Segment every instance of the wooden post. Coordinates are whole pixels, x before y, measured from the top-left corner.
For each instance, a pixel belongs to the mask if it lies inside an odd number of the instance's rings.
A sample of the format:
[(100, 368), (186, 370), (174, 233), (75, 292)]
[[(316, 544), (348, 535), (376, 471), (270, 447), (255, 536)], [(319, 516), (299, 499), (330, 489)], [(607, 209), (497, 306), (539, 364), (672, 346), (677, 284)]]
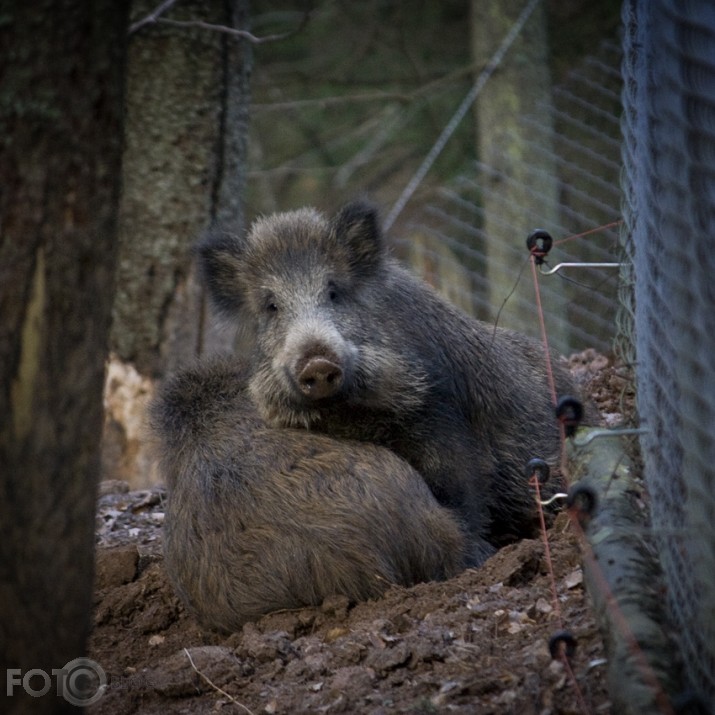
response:
[(596, 495), (596, 505), (589, 516), (579, 509), (579, 497), (574, 506), (575, 528), (582, 528), (585, 537), (583, 545), (584, 576), (608, 657), (608, 682), (614, 713), (657, 713), (661, 715), (674, 712), (670, 697), (679, 690), (680, 675), (675, 656), (676, 647), (669, 633), (667, 608), (660, 567), (656, 557), (642, 487), (635, 478), (631, 456), (633, 449), (632, 438), (615, 434), (598, 435), (606, 430), (582, 429), (568, 445), (569, 463), (574, 482), (573, 490), (586, 490)]

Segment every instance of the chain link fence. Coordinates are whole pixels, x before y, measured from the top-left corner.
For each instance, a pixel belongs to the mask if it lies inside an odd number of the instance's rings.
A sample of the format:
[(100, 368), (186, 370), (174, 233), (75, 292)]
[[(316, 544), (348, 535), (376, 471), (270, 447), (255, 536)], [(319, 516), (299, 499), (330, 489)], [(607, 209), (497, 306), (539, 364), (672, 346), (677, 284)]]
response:
[(631, 0), (624, 4), (624, 134), (625, 246), (634, 266), (634, 313), (638, 406), (643, 433), (641, 443), (651, 504), (652, 522), (667, 586), (667, 593), (690, 686), (711, 709), (715, 696), (715, 250), (715, 5), (707, 0)]

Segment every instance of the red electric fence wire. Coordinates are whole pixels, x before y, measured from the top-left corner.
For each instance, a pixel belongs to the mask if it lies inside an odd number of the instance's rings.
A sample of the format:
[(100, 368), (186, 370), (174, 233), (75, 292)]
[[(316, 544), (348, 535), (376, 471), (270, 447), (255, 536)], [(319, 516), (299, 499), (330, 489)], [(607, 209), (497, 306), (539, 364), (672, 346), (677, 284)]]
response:
[(624, 222), (621, 218), (608, 224), (602, 225), (577, 234), (573, 234), (553, 242), (554, 246), (563, 244), (572, 240), (610, 229), (619, 226)]
[[(532, 482), (535, 490), (545, 555), (552, 594), (553, 607), (561, 630), (563, 630), (562, 614), (558, 596), (558, 592), (550, 550), (544, 512), (541, 502), (538, 474), (532, 477)], [(532, 253), (530, 259), (532, 274), (534, 282), (536, 307), (539, 320), (544, 350), (548, 381), (554, 407), (556, 407), (558, 401), (544, 316), (539, 287), (536, 256)], [(558, 658), (562, 662), (579, 704), (580, 709), (584, 713), (590, 712), (570, 664), (566, 650), (561, 649)], [(559, 420), (559, 426), (561, 434), (561, 443), (563, 446), (565, 439), (565, 428), (563, 422)], [(562, 446), (562, 473), (566, 475), (565, 464), (565, 452)]]
[[(674, 711), (668, 697), (654, 673), (620, 609), (617, 602), (585, 536), (584, 532), (576, 515), (576, 509), (569, 509), (570, 520), (579, 540), (583, 557), (606, 599), (614, 620), (630, 651), (636, 659), (645, 681), (653, 690), (659, 711), (665, 715), (673, 715)], [(535, 302), (544, 350), (547, 377), (554, 407), (558, 402), (543, 308), (541, 298), (537, 265), (542, 256), (536, 248), (532, 248), (530, 259), (535, 295)], [(551, 586), (553, 606), (560, 629), (564, 628), (557, 587), (550, 550), (545, 518), (541, 498), (538, 474), (534, 473), (530, 479), (530, 485), (534, 488), (538, 509), (546, 562)], [(586, 714), (589, 710), (570, 664), (568, 650), (561, 643), (555, 655), (563, 664), (581, 709)], [(555, 241), (551, 245), (558, 245), (574, 239), (619, 226), (623, 220), (619, 220), (596, 228)], [(562, 474), (567, 477), (565, 449), (562, 448)], [(562, 441), (564, 446), (566, 435), (564, 423), (559, 419)]]

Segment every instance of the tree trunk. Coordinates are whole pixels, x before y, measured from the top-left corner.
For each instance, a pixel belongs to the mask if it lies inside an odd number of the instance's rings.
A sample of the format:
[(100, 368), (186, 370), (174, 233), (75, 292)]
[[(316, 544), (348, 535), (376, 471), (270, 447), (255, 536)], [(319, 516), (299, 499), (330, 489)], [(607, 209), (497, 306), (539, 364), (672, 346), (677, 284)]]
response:
[[(503, 302), (509, 299), (500, 317), (501, 324), (533, 335), (538, 324), (534, 305), (534, 287), (529, 271), (520, 273), (528, 256), (525, 241), (534, 227), (553, 231), (558, 219), (558, 190), (551, 146), (553, 132), (548, 130), (549, 122), (551, 84), (548, 63), (545, 11), (539, 3), (475, 103), (478, 153), (483, 168), (480, 178), (487, 259), (487, 285), (494, 319)], [(472, 47), (478, 73), (485, 66), (524, 9), (524, 0), (491, 1), (472, 0)], [(550, 317), (550, 336), (562, 350), (564, 329), (562, 298), (553, 280), (545, 286), (544, 309)], [(538, 114), (540, 128), (521, 121), (524, 116)]]
[[(0, 671), (41, 669), (48, 673), (83, 655), (90, 623), (96, 488), (102, 412), (101, 394), (114, 283), (116, 248), (116, 214), (120, 181), (123, 91), (128, 3), (116, 0), (81, 3), (70, 0), (46, 0), (41, 3), (3, 3), (3, 61), (0, 103), (2, 154), (0, 160), (0, 500)], [(48, 695), (31, 699), (16, 684), (3, 712), (54, 712), (72, 709), (68, 701), (56, 696), (55, 677)], [(41, 690), (43, 680), (36, 676), (30, 685)]]
[[(203, 345), (200, 293), (191, 277), (191, 245), (214, 218), (241, 227), (239, 198), (242, 187), (247, 125), (247, 79), (250, 66), (250, 44), (204, 28), (149, 24), (132, 36), (128, 59), (126, 148), (124, 158), (123, 193), (120, 214), (120, 255), (111, 347), (121, 361), (133, 363), (140, 374), (156, 378), (197, 356)], [(172, 7), (170, 20), (200, 20), (220, 25), (247, 24), (247, 0), (199, 2), (195, 0)], [(143, 17), (156, 7), (155, 1), (135, 2), (134, 19)]]
[[(105, 395), (107, 414), (103, 445), (103, 477), (125, 479), (138, 488), (156, 480), (146, 436), (145, 408), (151, 398), (153, 381), (204, 353), (233, 347), (233, 332), (218, 329), (207, 315), (207, 305), (192, 268), (191, 245), (214, 220), (238, 232), (243, 224), (241, 205), (245, 176), (250, 74), (252, 53), (250, 42), (203, 28), (157, 24), (147, 24), (131, 37), (128, 61), (127, 124), (120, 217), (120, 256), (111, 345), (113, 357)], [(248, 0), (194, 0), (175, 5), (165, 18), (174, 21), (201, 21), (248, 30)], [(135, 3), (134, 20), (144, 19), (157, 3), (147, 0)]]

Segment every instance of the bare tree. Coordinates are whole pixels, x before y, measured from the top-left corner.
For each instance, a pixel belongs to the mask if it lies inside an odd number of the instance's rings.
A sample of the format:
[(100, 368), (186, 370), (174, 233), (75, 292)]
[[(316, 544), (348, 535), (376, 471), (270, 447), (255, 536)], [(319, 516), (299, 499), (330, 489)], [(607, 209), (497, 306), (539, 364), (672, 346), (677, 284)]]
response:
[[(47, 673), (84, 654), (90, 622), (96, 487), (102, 412), (101, 392), (113, 291), (122, 135), (122, 102), (128, 3), (118, 0), (98, 0), (92, 3), (55, 0), (43, 3), (41, 13), (33, 3), (3, 3), (3, 56), (0, 107), (0, 375), (0, 671), (42, 669)], [(62, 712), (72, 705), (56, 695), (54, 685), (47, 697), (31, 698), (16, 686), (3, 712)]]

